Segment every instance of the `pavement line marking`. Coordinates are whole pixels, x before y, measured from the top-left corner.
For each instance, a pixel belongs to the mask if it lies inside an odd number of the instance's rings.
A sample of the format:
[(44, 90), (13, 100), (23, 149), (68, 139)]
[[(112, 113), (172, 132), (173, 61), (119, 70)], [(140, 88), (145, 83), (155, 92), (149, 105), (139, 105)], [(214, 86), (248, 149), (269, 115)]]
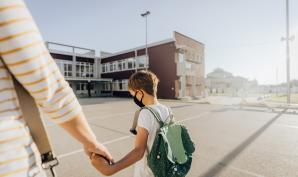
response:
[(298, 126), (296, 126), (285, 124), (275, 124), (278, 126), (285, 127), (289, 128), (298, 129)]
[[(130, 135), (126, 135), (128, 136), (123, 136), (119, 138), (114, 139), (103, 143), (101, 144), (106, 145), (111, 144), (122, 140), (127, 139), (134, 136)], [(84, 151), (83, 149), (79, 149), (68, 153), (62, 154), (56, 157), (59, 159), (67, 157), (75, 154), (80, 153)], [(194, 116), (188, 118), (183, 120), (177, 121), (177, 123), (183, 122), (196, 119), (208, 114), (210, 113), (208, 112), (204, 113), (202, 113), (198, 115)]]
[(103, 120), (107, 118), (118, 116), (132, 114), (136, 112), (131, 111), (133, 112), (128, 112), (120, 113), (112, 114), (105, 116), (100, 116), (96, 117), (92, 116), (93, 117), (87, 117), (87, 121), (90, 120), (96, 119), (97, 118), (101, 118), (98, 120)]
[(61, 159), (65, 157), (70, 156), (75, 154), (80, 153), (84, 151), (84, 149), (80, 149), (67, 153), (57, 156), (58, 159)]
[[(86, 115), (86, 119), (87, 121), (96, 119), (97, 118), (101, 118), (97, 120), (103, 120), (108, 118), (118, 116), (131, 114), (136, 112), (126, 112), (124, 113), (110, 114), (111, 115), (104, 116), (100, 116), (96, 117), (92, 116), (88, 117)], [(50, 122), (46, 124), (49, 124), (45, 127), (52, 127), (57, 126), (57, 124)]]
[(198, 115), (187, 118), (179, 121), (175, 121), (178, 123), (179, 123), (191, 120), (197, 119), (202, 117), (203, 116), (210, 114), (210, 112), (207, 112), (199, 114)]
[(113, 140), (108, 141), (103, 143), (103, 145), (106, 145), (111, 144), (115, 142), (130, 138), (131, 137), (135, 137), (131, 135), (126, 135), (128, 136), (122, 136), (124, 137), (117, 138)]
[[(80, 153), (84, 151), (84, 149), (80, 149), (67, 153), (57, 156), (58, 159), (61, 159), (75, 154)], [(131, 135), (126, 135), (128, 136), (123, 136), (119, 138), (114, 139), (109, 141), (107, 141), (101, 144), (106, 145), (111, 144), (115, 142), (130, 138), (130, 137), (134, 137)]]
[[(136, 112), (134, 111), (130, 111), (132, 112), (128, 112), (120, 113), (112, 114), (105, 116), (100, 117), (99, 115), (99, 118), (101, 118), (98, 120), (104, 120), (104, 119), (112, 117), (124, 115), (133, 114)], [(88, 119), (86, 120), (92, 120), (98, 118), (98, 117), (91, 116), (86, 118)], [(193, 106), (191, 105), (182, 105), (183, 107), (188, 106)], [(178, 107), (174, 107), (174, 109), (176, 108), (180, 108)], [(194, 117), (196, 117), (195, 115)]]
[(228, 166), (228, 168), (230, 168), (234, 170), (242, 173), (251, 175), (257, 177), (263, 177), (265, 176), (256, 173), (245, 170), (232, 166)]

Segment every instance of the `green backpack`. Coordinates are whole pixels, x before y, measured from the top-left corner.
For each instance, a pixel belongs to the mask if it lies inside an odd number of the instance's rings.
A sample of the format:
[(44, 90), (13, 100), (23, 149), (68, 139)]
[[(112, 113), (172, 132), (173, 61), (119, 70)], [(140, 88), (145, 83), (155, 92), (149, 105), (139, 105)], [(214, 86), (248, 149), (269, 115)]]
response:
[(173, 115), (169, 109), (171, 121), (167, 122), (163, 122), (158, 112), (150, 107), (144, 107), (143, 109), (149, 110), (154, 116), (160, 125), (159, 129), (156, 133), (155, 139), (150, 152), (148, 152), (147, 161), (148, 165), (152, 171), (155, 177), (185, 177), (190, 169), (192, 161), (192, 154), (195, 150), (195, 146), (191, 139), (187, 129), (185, 126), (180, 124), (173, 121)]

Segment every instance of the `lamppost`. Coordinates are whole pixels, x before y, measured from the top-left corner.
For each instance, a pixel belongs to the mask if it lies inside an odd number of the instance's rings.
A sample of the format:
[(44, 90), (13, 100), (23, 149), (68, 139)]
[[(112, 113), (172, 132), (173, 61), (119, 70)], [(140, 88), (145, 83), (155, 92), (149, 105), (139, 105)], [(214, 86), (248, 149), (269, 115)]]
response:
[[(149, 62), (148, 49), (148, 42), (147, 41), (148, 37), (148, 33), (147, 30), (148, 32), (147, 28), (148, 24), (147, 26), (147, 16), (150, 15), (150, 11), (146, 11), (146, 12), (141, 14), (141, 16), (145, 18), (146, 24), (146, 31), (145, 29), (146, 35), (145, 33), (146, 39), (146, 46), (145, 53), (147, 61), (148, 62)], [(149, 66), (146, 66), (146, 70), (147, 68)]]
[(286, 63), (287, 79), (287, 104), (290, 104), (291, 100), (290, 99), (291, 92), (290, 83), (290, 49), (289, 42), (293, 40), (294, 40), (294, 36), (290, 36), (289, 21), (289, 0), (286, 0), (286, 37), (284, 37), (280, 40), (285, 41), (286, 41)]

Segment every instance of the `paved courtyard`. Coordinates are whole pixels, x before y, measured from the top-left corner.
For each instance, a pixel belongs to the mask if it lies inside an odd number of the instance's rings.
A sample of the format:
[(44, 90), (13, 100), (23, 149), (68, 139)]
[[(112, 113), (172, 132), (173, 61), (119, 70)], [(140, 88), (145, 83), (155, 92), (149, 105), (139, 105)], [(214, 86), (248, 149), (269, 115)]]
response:
[[(192, 167), (188, 177), (293, 177), (298, 176), (298, 115), (297, 110), (274, 109), (273, 111), (266, 108), (260, 107), (245, 107), (235, 106), (202, 104), (163, 100), (161, 102), (172, 107), (172, 109), (176, 116), (176, 120), (186, 125), (189, 129), (195, 142), (197, 148), (195, 153)], [(80, 100), (87, 118), (99, 141), (105, 144), (109, 149), (116, 161), (121, 158), (133, 148), (133, 137), (129, 132), (134, 112), (137, 108), (131, 99), (105, 98), (97, 98), (95, 99), (84, 99)], [(59, 158), (61, 164), (55, 169), (60, 177), (96, 177), (102, 175), (92, 168), (80, 145), (56, 125), (47, 121), (47, 125), (55, 151)], [(115, 177), (132, 177), (133, 167), (130, 167), (115, 175)]]

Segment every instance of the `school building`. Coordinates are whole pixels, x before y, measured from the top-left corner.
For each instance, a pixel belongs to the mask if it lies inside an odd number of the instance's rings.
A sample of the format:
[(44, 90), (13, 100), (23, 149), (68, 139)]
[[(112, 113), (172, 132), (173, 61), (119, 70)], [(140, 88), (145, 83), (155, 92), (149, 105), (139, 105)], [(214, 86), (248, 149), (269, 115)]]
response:
[(79, 97), (89, 97), (108, 96), (112, 96), (112, 89), (105, 90), (103, 87), (106, 83), (112, 83), (112, 79), (105, 78), (101, 78), (100, 69), (99, 71), (100, 65), (100, 58), (95, 56), (95, 50), (79, 47), (68, 45), (50, 42), (46, 42), (46, 45), (51, 55), (54, 59), (58, 66), (61, 72), (69, 83), (75, 93)]
[[(48, 42), (47, 45), (50, 52), (66, 79), (79, 97), (90, 96), (88, 97), (103, 96), (110, 96), (125, 97), (129, 96), (128, 90), (128, 79), (130, 75), (139, 70), (149, 70), (154, 72), (160, 80), (158, 91), (158, 97), (165, 99), (178, 99), (188, 97), (198, 97), (202, 95), (204, 88), (204, 68), (205, 64), (204, 55), (204, 44), (180, 33), (174, 32), (172, 38), (147, 45), (148, 51), (148, 55), (146, 55), (146, 48), (143, 46), (115, 53), (101, 52), (101, 57), (96, 57), (95, 50), (55, 43)], [(67, 51), (60, 48), (68, 48)]]

